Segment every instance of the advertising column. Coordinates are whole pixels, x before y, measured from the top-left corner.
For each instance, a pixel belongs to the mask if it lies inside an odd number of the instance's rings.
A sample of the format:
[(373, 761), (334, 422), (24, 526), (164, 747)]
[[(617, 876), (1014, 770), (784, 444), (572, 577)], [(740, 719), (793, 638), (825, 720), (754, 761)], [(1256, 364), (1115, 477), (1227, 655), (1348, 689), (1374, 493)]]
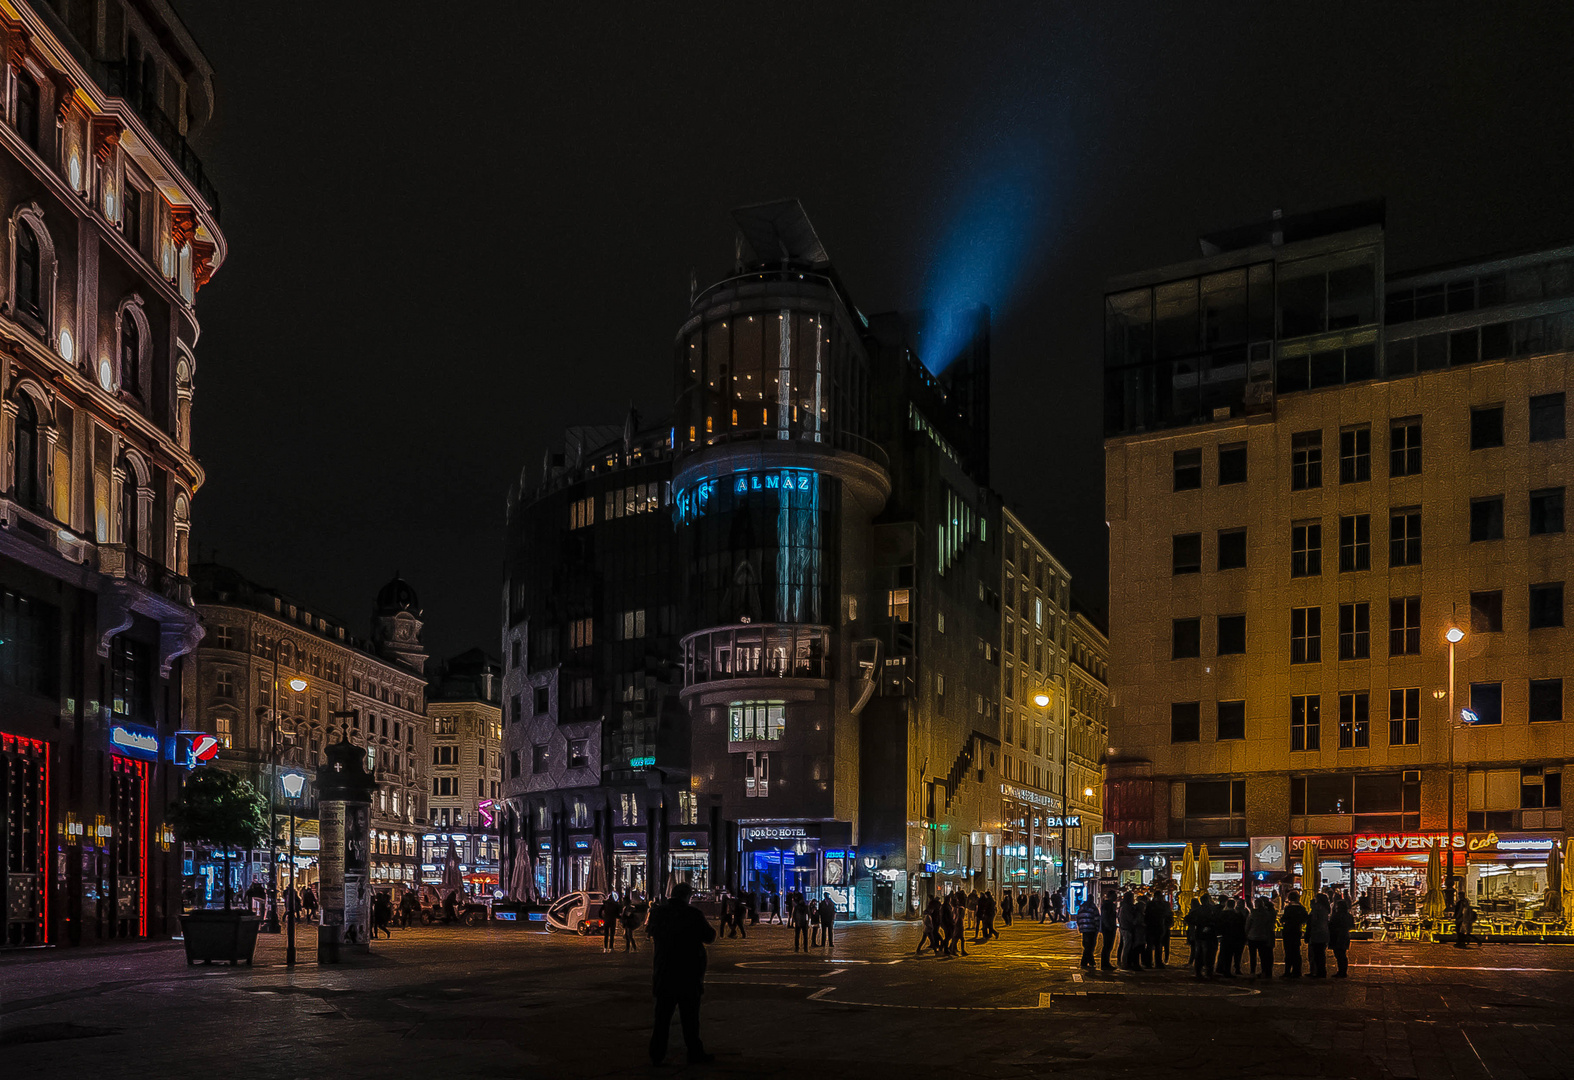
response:
[(365, 753), (342, 737), (326, 747), (324, 763), (318, 768), (320, 854), (319, 859), (319, 893), (321, 906), (318, 963), (338, 961), (340, 946), (369, 953), (371, 892), (369, 881), (369, 817), (371, 797), (377, 786), (374, 776), (365, 769)]

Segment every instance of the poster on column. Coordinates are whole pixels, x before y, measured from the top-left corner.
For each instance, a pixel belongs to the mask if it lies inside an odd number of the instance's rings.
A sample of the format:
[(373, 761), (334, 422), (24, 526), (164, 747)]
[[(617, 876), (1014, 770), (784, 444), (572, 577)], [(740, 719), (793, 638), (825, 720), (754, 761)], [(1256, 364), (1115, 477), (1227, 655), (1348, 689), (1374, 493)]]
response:
[(343, 941), (347, 944), (365, 944), (369, 941), (370, 923), (370, 891), (368, 881), (369, 847), (369, 806), (364, 804), (347, 804), (345, 808), (345, 842), (343, 922)]
[(320, 803), (319, 897), (321, 908), (321, 921), (324, 926), (343, 926), (345, 905), (345, 841), (347, 806), (343, 801), (325, 800)]

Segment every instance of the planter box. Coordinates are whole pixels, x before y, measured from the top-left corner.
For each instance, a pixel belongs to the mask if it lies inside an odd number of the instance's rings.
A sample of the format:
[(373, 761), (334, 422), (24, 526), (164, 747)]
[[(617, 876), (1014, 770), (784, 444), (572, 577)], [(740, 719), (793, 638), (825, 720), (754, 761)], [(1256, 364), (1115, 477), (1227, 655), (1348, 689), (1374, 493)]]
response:
[(242, 961), (251, 966), (261, 920), (244, 910), (194, 910), (180, 916), (188, 966), (198, 963), (227, 962), (234, 966)]

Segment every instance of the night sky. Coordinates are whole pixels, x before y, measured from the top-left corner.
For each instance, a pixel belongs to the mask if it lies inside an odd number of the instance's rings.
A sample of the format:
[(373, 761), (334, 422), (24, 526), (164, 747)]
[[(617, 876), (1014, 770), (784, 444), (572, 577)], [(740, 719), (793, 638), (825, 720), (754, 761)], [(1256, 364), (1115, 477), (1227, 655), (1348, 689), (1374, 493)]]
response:
[(195, 503), (195, 543), (252, 576), (364, 631), (375, 590), (398, 568), (422, 596), (433, 655), (498, 644), (504, 496), (523, 466), (532, 478), (565, 424), (620, 423), (631, 402), (654, 421), (672, 402), (671, 341), (686, 311), (691, 269), (703, 285), (731, 268), (733, 206), (783, 196), (800, 197), (857, 304), (866, 312), (977, 300), (994, 308), (994, 483), (1071, 570), (1078, 595), (1102, 610), (1106, 579), (1099, 385), (1101, 294), (1108, 276), (1194, 256), (1201, 231), (1379, 195), (1387, 196), (1390, 270), (1574, 240), (1574, 92), (1568, 55), (1574, 12), (1567, 4), (1244, 4), (878, 4), (565, 4), (174, 1), (216, 70), (217, 117), (195, 144), (220, 191), (231, 256), (200, 297), (195, 443), (209, 476)]

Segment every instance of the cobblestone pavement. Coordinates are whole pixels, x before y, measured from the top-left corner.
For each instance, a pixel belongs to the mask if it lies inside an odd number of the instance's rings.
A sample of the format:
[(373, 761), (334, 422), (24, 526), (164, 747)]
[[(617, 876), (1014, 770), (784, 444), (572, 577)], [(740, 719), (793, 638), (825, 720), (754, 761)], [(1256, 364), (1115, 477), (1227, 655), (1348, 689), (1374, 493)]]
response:
[[(1020, 924), (965, 958), (914, 957), (918, 927), (903, 922), (839, 926), (834, 949), (794, 954), (788, 929), (762, 926), (713, 946), (702, 1022), (714, 1065), (667, 1067), (657, 1075), (814, 1076), (817, 1071), (994, 1077), (1251, 1076), (1517, 1080), (1574, 1075), (1574, 948), (1355, 943), (1349, 980), (1197, 981), (1184, 969), (1082, 976), (1077, 970), (1078, 938), (1066, 928)], [(0, 956), (0, 1075), (12, 1080), (41, 1076), (276, 1077), (529, 1077), (653, 1075), (643, 1055), (649, 1025), (649, 953), (603, 955), (598, 940), (544, 935), (515, 928), (434, 928), (397, 931), (370, 956), (319, 969), (312, 934), (301, 934), (300, 966), (285, 969), (282, 939), (264, 938), (253, 968), (187, 967), (179, 943)], [(672, 1061), (682, 1062), (681, 1039), (675, 1029)]]

